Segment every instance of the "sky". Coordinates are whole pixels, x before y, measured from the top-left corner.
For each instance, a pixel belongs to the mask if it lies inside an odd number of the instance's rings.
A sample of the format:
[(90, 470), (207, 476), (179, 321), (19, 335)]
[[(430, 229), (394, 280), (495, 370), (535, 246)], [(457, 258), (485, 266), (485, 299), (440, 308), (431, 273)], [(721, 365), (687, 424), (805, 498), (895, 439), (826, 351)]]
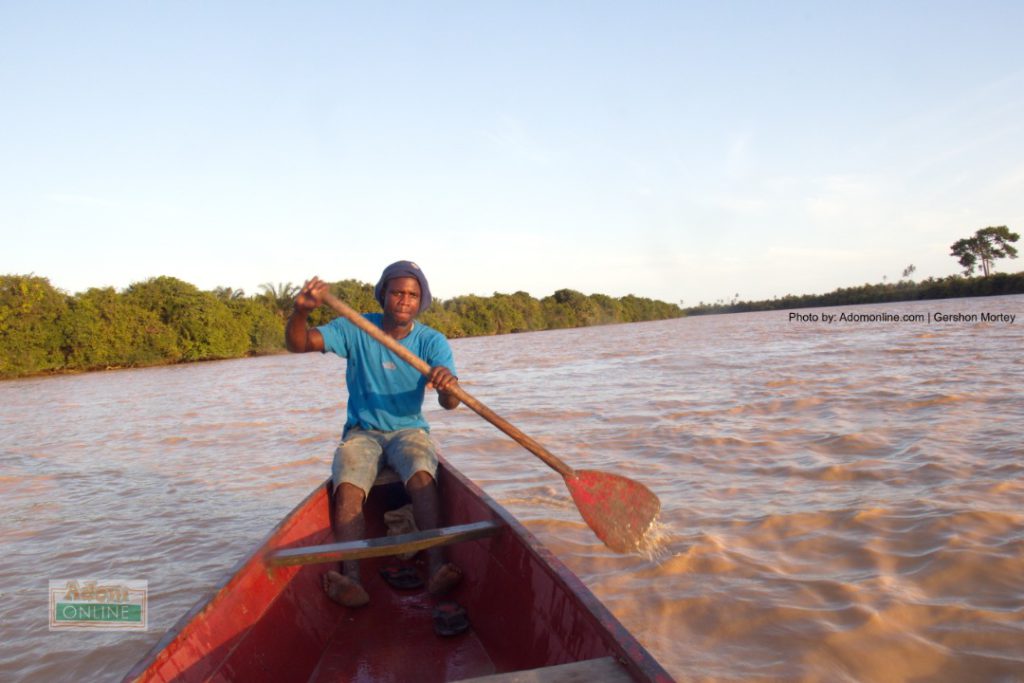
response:
[[(69, 293), (171, 275), (206, 289), (223, 286), (258, 294), (262, 284), (355, 278), (372, 284), (390, 261), (409, 258), (422, 265), (436, 297), (525, 291), (539, 298), (562, 288), (619, 296), (631, 294), (687, 305), (732, 298), (763, 299), (899, 279), (909, 264), (917, 279), (959, 272), (949, 245), (985, 226), (1024, 228), (1024, 2), (479, 2), (19, 2), (0, 0), (0, 274), (36, 274)], [(1021, 261), (1000, 261), (1003, 272), (1021, 271)]]

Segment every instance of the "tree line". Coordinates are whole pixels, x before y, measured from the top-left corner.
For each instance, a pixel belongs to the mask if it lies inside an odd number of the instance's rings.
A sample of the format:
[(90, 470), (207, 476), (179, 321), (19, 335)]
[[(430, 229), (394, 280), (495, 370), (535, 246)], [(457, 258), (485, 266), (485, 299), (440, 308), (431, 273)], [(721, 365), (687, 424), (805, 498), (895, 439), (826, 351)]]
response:
[[(1010, 275), (993, 273), (996, 259), (1016, 259), (1019, 253), (1013, 245), (1021, 237), (1004, 225), (978, 229), (973, 235), (959, 240), (951, 245), (950, 253), (964, 269), (964, 277), (954, 275), (939, 279), (931, 278), (917, 283), (909, 278), (917, 269), (911, 264), (902, 273), (902, 279), (895, 283), (884, 282), (880, 284), (865, 284), (858, 287), (842, 288), (823, 294), (777, 297), (771, 300), (740, 301), (738, 293), (729, 301), (723, 300), (684, 309), (686, 315), (730, 313), (891, 302), (1024, 293), (1024, 272)], [(983, 277), (971, 277), (980, 263)]]
[[(875, 284), (866, 284), (856, 287), (840, 288), (824, 294), (792, 295), (757, 301), (741, 301), (736, 297), (730, 301), (720, 301), (713, 303), (701, 303), (697, 306), (684, 309), (685, 315), (732, 313), (865, 304), (964, 297), (975, 297), (1024, 293), (1024, 272), (1012, 274), (998, 273), (986, 276), (972, 277), (953, 275), (943, 278), (929, 278), (918, 283), (907, 279), (894, 282)], [(904, 274), (909, 276), (912, 266)]]
[[(0, 275), (0, 379), (43, 373), (146, 366), (267, 354), (284, 351), (284, 326), (298, 288), (291, 284), (262, 285), (263, 293), (247, 297), (243, 291), (220, 287), (208, 292), (172, 276), (155, 277), (118, 291), (111, 287), (90, 289), (72, 296), (52, 286), (47, 278), (33, 275)], [(568, 288), (538, 300), (524, 291), (483, 297), (470, 295), (437, 301), (419, 317), (422, 322), (453, 338), (674, 318), (684, 315), (679, 306), (632, 295), (616, 298), (600, 294), (587, 295)], [(330, 284), (332, 293), (362, 312), (380, 312), (371, 284), (349, 279)], [(310, 314), (311, 325), (324, 324), (337, 315), (323, 306)]]

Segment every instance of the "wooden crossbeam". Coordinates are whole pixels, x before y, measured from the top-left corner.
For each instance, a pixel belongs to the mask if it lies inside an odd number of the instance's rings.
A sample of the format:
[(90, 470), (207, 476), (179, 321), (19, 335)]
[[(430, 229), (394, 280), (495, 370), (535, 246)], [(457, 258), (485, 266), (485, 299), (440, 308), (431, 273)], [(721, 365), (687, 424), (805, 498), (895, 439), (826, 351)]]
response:
[(415, 552), (429, 548), (478, 539), (495, 535), (504, 526), (494, 521), (482, 521), (472, 523), (387, 537), (278, 550), (270, 553), (265, 562), (271, 566), (303, 565), (363, 559), (372, 557), (396, 555)]

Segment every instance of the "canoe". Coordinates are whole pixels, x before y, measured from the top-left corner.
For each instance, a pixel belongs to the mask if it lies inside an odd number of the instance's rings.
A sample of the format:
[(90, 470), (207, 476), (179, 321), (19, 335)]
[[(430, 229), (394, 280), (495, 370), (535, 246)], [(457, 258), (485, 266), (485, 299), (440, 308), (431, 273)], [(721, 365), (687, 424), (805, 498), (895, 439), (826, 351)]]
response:
[[(404, 489), (395, 476), (379, 478), (366, 502), (367, 535), (371, 541), (335, 545), (330, 526), (330, 481), (319, 486), (274, 528), (264, 542), (234, 568), (208, 597), (193, 607), (127, 674), (124, 681), (374, 681), (415, 682), (474, 680), (490, 683), (520, 681), (672, 681), (671, 676), (564, 564), (503, 508), (442, 458), (438, 473), (445, 529), (387, 538), (383, 512), (405, 503)], [(385, 583), (379, 571), (401, 562), (387, 553), (435, 544), (447, 544), (447, 557), (463, 570), (464, 579), (443, 601), (454, 601), (465, 610), (470, 627), (458, 635), (438, 636), (433, 615), (440, 601), (421, 590), (400, 590)], [(361, 575), (371, 603), (355, 610), (329, 601), (322, 588), (322, 575), (344, 554), (361, 559)], [(422, 571), (422, 559), (403, 562)]]

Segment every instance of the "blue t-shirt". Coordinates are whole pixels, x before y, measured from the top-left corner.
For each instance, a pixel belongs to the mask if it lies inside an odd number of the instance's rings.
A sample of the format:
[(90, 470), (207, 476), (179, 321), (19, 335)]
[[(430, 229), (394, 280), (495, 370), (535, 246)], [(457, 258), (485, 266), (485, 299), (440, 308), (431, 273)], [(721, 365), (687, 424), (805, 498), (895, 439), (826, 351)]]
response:
[[(429, 426), (422, 413), (422, 409), (427, 379), (409, 364), (347, 320), (341, 317), (317, 328), (323, 338), (326, 352), (332, 352), (347, 359), (346, 382), (348, 392), (347, 417), (345, 432), (354, 427), (386, 431), (410, 428), (421, 428), (429, 431)], [(440, 365), (447, 367), (454, 375), (455, 367), (452, 351), (444, 334), (416, 321), (411, 332), (399, 342), (432, 367)], [(379, 327), (384, 316), (379, 313), (364, 314), (364, 318)]]

